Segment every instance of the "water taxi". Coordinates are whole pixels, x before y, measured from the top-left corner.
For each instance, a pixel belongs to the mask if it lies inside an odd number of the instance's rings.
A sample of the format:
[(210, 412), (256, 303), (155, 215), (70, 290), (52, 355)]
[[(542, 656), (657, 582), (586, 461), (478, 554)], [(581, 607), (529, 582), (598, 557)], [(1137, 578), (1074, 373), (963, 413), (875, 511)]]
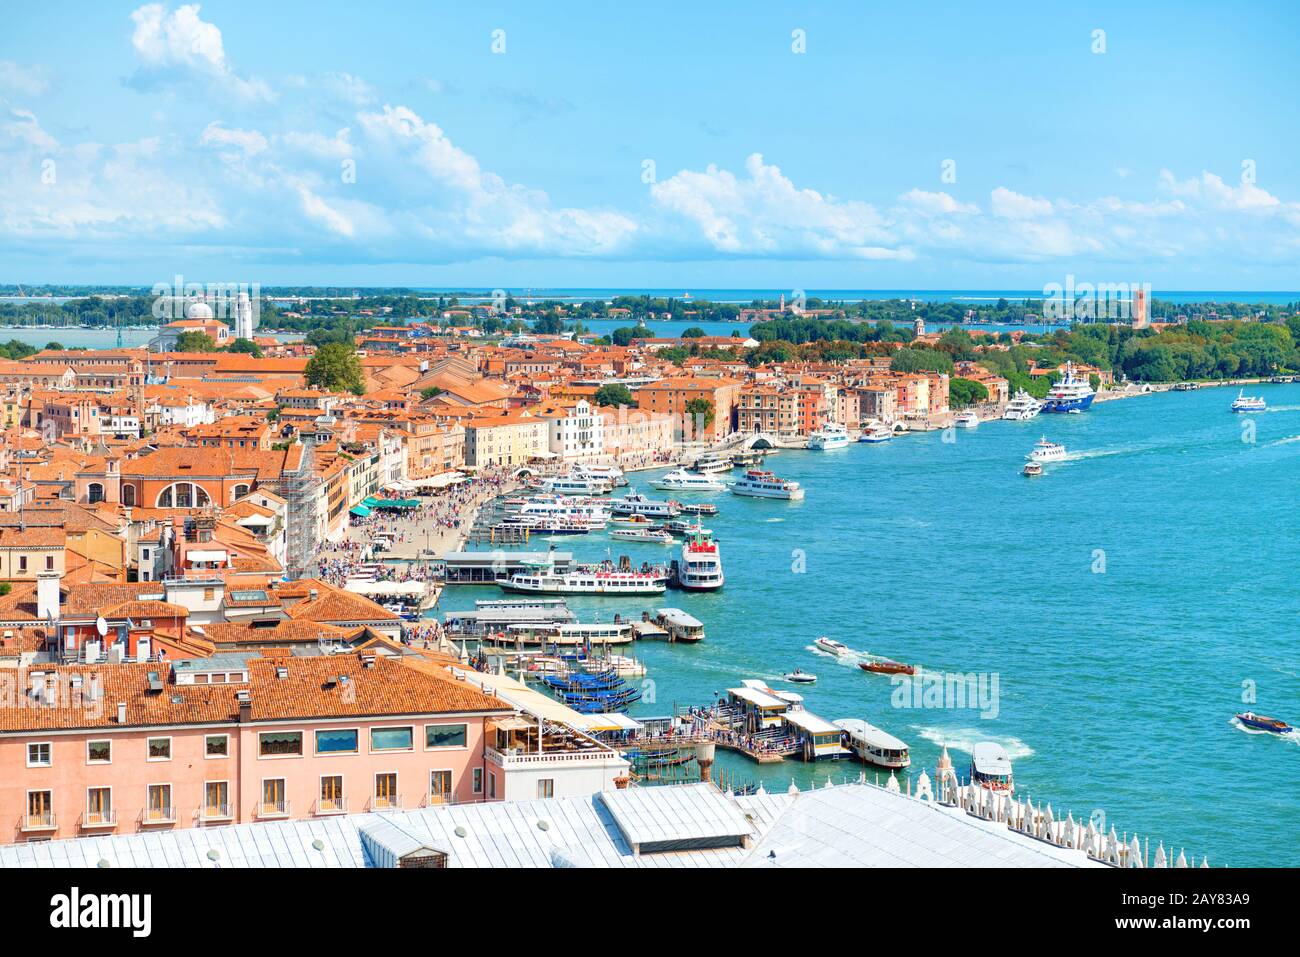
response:
[(1235, 413), (1261, 412), (1266, 410), (1266, 403), (1263, 397), (1255, 396), (1244, 396), (1244, 390), (1240, 390), (1238, 396), (1233, 401), (1231, 405), (1230, 410)]
[(908, 745), (892, 735), (864, 721), (857, 719), (841, 719), (831, 722), (843, 731), (846, 746), (863, 762), (889, 769), (904, 769), (910, 766), (910, 754)]
[(569, 473), (579, 477), (593, 479), (606, 482), (612, 487), (626, 486), (628, 483), (622, 470), (616, 466), (574, 465)]
[(587, 496), (607, 494), (611, 489), (610, 483), (606, 479), (591, 478), (573, 474), (546, 478), (539, 486), (539, 491), (545, 494), (552, 494), (564, 496), (573, 495)]
[(673, 518), (680, 514), (681, 508), (675, 501), (654, 501), (631, 490), (625, 497), (610, 502), (612, 515), (619, 516), (641, 515), (652, 518)]
[(505, 577), (497, 578), (496, 583), (502, 590), (511, 593), (550, 594), (641, 595), (662, 594), (666, 589), (671, 573), (667, 567), (644, 565), (637, 571), (626, 565), (617, 566), (607, 561), (595, 566), (576, 566), (570, 571), (562, 573), (547, 565), (526, 568)]
[(1031, 452), (1026, 455), (1026, 459), (1037, 463), (1063, 461), (1067, 454), (1064, 444), (1049, 442), (1044, 435)]
[(1293, 731), (1293, 727), (1280, 719), (1260, 715), (1247, 711), (1236, 715), (1237, 720), (1247, 727), (1279, 734), (1288, 734)]
[(979, 419), (973, 412), (961, 412), (954, 417), (953, 425), (958, 428), (976, 428), (981, 423)]
[(678, 506), (683, 513), (699, 516), (704, 515), (712, 516), (718, 514), (718, 509), (716, 505), (709, 503), (705, 503), (689, 504), (683, 503)]
[(820, 429), (810, 434), (806, 447), (810, 450), (830, 450), (848, 447), (850, 440), (845, 426), (839, 423), (827, 423)]
[(1041, 410), (1041, 404), (1021, 388), (1015, 394), (1004, 411), (1002, 417), (1005, 420), (1021, 421), (1035, 418)]
[(868, 660), (859, 662), (859, 668), (870, 673), (892, 675), (896, 674), (913, 675), (916, 669), (914, 665), (904, 663), (885, 658), (872, 658)]
[(894, 435), (893, 430), (887, 425), (877, 422), (870, 423), (861, 433), (858, 440), (859, 442), (876, 444), (891, 441)]
[(1025, 464), (1020, 473), (1026, 477), (1037, 477), (1042, 475), (1043, 471), (1042, 465), (1037, 462), (1030, 462)]
[(705, 452), (698, 455), (690, 467), (691, 471), (704, 474), (727, 471), (732, 468), (731, 453), (715, 452)]
[(661, 608), (656, 611), (655, 621), (664, 631), (669, 642), (695, 643), (704, 639), (705, 632), (703, 623), (691, 615), (677, 608)]
[(825, 636), (822, 636), (814, 640), (813, 644), (815, 648), (829, 654), (836, 656), (843, 656), (850, 653), (850, 649), (842, 643)]
[(731, 485), (729, 490), (734, 494), (744, 496), (782, 499), (792, 501), (803, 500), (805, 492), (797, 482), (782, 480), (769, 471), (749, 469), (742, 478)]
[(705, 474), (696, 474), (678, 467), (650, 483), (656, 489), (668, 491), (697, 492), (712, 492), (725, 490), (725, 484)]
[(797, 668), (792, 672), (784, 675), (783, 680), (793, 683), (809, 684), (815, 683), (817, 679), (815, 675), (801, 671)]
[(675, 535), (691, 536), (696, 534), (711, 535), (713, 530), (702, 527), (698, 518), (688, 519), (675, 519), (664, 522), (661, 527), (666, 531)]
[(1063, 378), (1051, 387), (1040, 410), (1051, 413), (1066, 413), (1074, 411), (1083, 411), (1089, 408), (1096, 396), (1087, 379), (1076, 376), (1073, 363), (1067, 363)]
[(630, 514), (632, 515), (613, 516), (608, 523), (616, 527), (629, 528), (645, 528), (656, 527), (656, 523), (645, 515), (639, 514)]
[(971, 782), (991, 791), (1000, 792), (1011, 792), (1014, 788), (1011, 762), (1004, 748), (996, 743), (982, 742), (974, 745), (970, 770)]
[(629, 541), (653, 543), (667, 545), (672, 545), (675, 541), (672, 535), (658, 526), (652, 526), (644, 528), (616, 528), (609, 532), (610, 538), (621, 541)]
[(673, 564), (677, 586), (685, 590), (708, 591), (720, 589), (725, 581), (719, 547), (707, 531), (697, 530), (683, 542), (679, 561)]

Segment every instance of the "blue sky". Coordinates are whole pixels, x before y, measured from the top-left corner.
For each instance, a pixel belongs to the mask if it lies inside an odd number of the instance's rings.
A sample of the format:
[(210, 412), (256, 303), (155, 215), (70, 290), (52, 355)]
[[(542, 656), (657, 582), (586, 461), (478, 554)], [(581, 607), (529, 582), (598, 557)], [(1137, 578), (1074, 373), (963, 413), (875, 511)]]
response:
[(1091, 282), (1152, 282), (1154, 289), (1300, 290), (1300, 136), (1292, 116), (1297, 99), (1296, 4), (1253, 4), (1247, 16), (1216, 3), (1123, 4), (1003, 3), (995, 16), (961, 3), (633, 4), (593, 10), (577, 4), (277, 3), (128, 4), (45, 2), (7, 13), (0, 41), (0, 281), (144, 283), (170, 280), (412, 285), (865, 288), (1038, 288), (1071, 274)]

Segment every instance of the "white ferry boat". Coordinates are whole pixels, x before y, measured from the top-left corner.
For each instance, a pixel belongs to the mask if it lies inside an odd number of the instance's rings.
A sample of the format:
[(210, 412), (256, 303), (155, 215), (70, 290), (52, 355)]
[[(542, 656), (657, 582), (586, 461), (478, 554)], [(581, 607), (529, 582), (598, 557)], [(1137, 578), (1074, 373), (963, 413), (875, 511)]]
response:
[(667, 491), (700, 492), (712, 492), (725, 490), (726, 485), (706, 474), (695, 474), (679, 467), (650, 482), (654, 488)]
[(953, 423), (955, 427), (962, 428), (975, 428), (979, 426), (980, 422), (979, 418), (972, 412), (961, 412), (955, 416)]
[(858, 441), (866, 443), (881, 443), (891, 441), (894, 434), (892, 429), (887, 425), (877, 422), (872, 422), (863, 430), (859, 437)]
[(683, 542), (679, 561), (676, 565), (676, 579), (679, 587), (689, 590), (715, 590), (721, 588), (725, 582), (719, 546), (708, 533), (698, 532)]
[(539, 487), (539, 491), (544, 494), (589, 496), (607, 494), (611, 489), (610, 483), (606, 479), (589, 478), (574, 474), (546, 478)]
[(851, 443), (845, 426), (839, 423), (828, 423), (820, 429), (810, 434), (806, 447), (811, 450), (832, 450), (846, 447)]
[(731, 459), (731, 453), (717, 452), (704, 452), (699, 455), (690, 466), (691, 470), (698, 473), (706, 474), (726, 471), (730, 471), (733, 466)]
[(862, 720), (849, 718), (836, 720), (831, 723), (842, 729), (847, 747), (863, 762), (890, 769), (902, 769), (910, 766), (910, 754), (908, 746), (898, 738)]
[(585, 478), (600, 480), (607, 482), (612, 487), (626, 486), (628, 483), (622, 470), (616, 466), (575, 465), (570, 469), (570, 474)]
[(559, 518), (581, 523), (592, 529), (604, 529), (611, 515), (607, 503), (596, 500), (576, 498), (538, 496), (522, 503), (513, 513), (519, 517)]
[(578, 566), (566, 573), (559, 573), (550, 565), (542, 565), (518, 571), (508, 576), (495, 580), (498, 586), (509, 593), (550, 594), (639, 595), (661, 594), (666, 590), (671, 571), (665, 566), (643, 566), (639, 571), (626, 566), (620, 567), (608, 561), (594, 566)]
[(674, 544), (675, 540), (671, 534), (656, 525), (648, 528), (616, 528), (609, 532), (610, 538), (622, 541), (629, 541), (644, 542), (668, 545)]
[(1086, 378), (1076, 378), (1073, 363), (1067, 363), (1066, 370), (1063, 378), (1052, 386), (1045, 399), (1040, 411), (1052, 413), (1064, 413), (1088, 410), (1095, 397), (1095, 393)]
[(743, 496), (782, 499), (792, 501), (803, 500), (806, 491), (797, 482), (784, 480), (765, 470), (751, 469), (746, 471), (745, 475), (730, 486), (730, 492)]
[(1028, 420), (1036, 417), (1041, 409), (1041, 404), (1034, 398), (1022, 389), (1017, 391), (1004, 411), (1002, 418), (1006, 420)]
[(1038, 463), (1062, 461), (1066, 458), (1067, 453), (1064, 444), (1049, 442), (1044, 435), (1026, 457), (1029, 461)]
[(974, 745), (970, 770), (971, 782), (991, 791), (1010, 793), (1014, 788), (1011, 762), (1005, 750), (999, 745), (991, 742), (982, 742)]
[(613, 500), (611, 504), (611, 511), (614, 516), (627, 515), (641, 515), (652, 518), (673, 518), (678, 516), (681, 511), (680, 507), (675, 501), (654, 501), (634, 491), (630, 492), (622, 498)]
[(1244, 396), (1244, 390), (1240, 390), (1238, 396), (1233, 401), (1231, 405), (1231, 412), (1238, 413), (1261, 412), (1266, 410), (1266, 402), (1264, 398), (1259, 396)]

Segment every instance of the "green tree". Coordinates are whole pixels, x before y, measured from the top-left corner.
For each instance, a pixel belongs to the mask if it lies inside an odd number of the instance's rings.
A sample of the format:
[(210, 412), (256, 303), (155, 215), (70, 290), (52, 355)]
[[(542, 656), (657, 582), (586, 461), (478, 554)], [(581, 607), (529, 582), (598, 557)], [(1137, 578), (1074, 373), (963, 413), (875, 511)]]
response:
[(46, 343), (45, 350), (52, 351), (64, 351), (65, 347), (60, 343), (56, 341)]
[(175, 346), (176, 351), (181, 352), (207, 353), (217, 351), (217, 345), (214, 339), (205, 333), (194, 331), (187, 331), (181, 333), (177, 338)]
[(245, 338), (237, 338), (227, 347), (227, 351), (231, 353), (247, 354), (257, 358), (261, 358), (263, 354), (261, 347), (253, 341)]
[(430, 386), (421, 390), (421, 397), (423, 401), (441, 394), (443, 390), (439, 387), (434, 386)]
[(601, 386), (594, 395), (595, 405), (603, 407), (634, 406), (635, 402), (631, 392), (626, 385), (612, 383)]
[(988, 398), (988, 391), (982, 383), (956, 376), (949, 381), (950, 403), (954, 408), (963, 408), (977, 402), (982, 402)]
[(307, 383), (311, 386), (333, 392), (348, 391), (358, 395), (365, 394), (364, 374), (354, 346), (349, 343), (328, 343), (319, 347), (309, 360), (304, 373)]
[(693, 421), (699, 423), (701, 432), (708, 429), (713, 423), (715, 416), (715, 410), (713, 402), (708, 399), (700, 397), (688, 401), (684, 408), (685, 413)]
[(688, 328), (681, 333), (681, 338), (685, 339), (692, 338), (702, 338), (706, 336), (705, 330), (699, 327), (692, 326)]

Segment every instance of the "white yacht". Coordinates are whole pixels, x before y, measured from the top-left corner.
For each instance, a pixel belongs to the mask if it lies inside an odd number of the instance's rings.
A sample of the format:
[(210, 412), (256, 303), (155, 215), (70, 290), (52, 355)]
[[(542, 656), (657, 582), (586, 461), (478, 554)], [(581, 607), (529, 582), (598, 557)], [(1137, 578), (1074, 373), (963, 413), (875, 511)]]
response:
[(581, 495), (586, 496), (607, 494), (611, 489), (610, 483), (604, 479), (590, 478), (575, 474), (569, 474), (545, 479), (540, 486), (538, 490), (544, 494), (567, 495)]
[(622, 470), (616, 466), (606, 466), (584, 465), (579, 464), (572, 467), (570, 474), (581, 477), (605, 481), (612, 487), (626, 486), (628, 483)]
[(1022, 389), (1017, 391), (1004, 411), (1002, 418), (1006, 420), (1028, 420), (1036, 417), (1041, 409), (1041, 404)]
[(850, 649), (845, 645), (838, 641), (825, 636), (822, 636), (814, 640), (813, 645), (818, 649), (828, 654), (834, 655), (838, 657), (846, 655), (850, 653)]
[(568, 519), (583, 524), (592, 529), (603, 529), (611, 516), (608, 503), (593, 499), (541, 496), (537, 496), (526, 501), (514, 511), (517, 516), (527, 518), (531, 517)]
[(894, 432), (888, 425), (872, 421), (861, 433), (857, 441), (867, 443), (883, 443), (892, 440)]
[(849, 718), (831, 722), (842, 730), (848, 748), (863, 762), (890, 769), (903, 769), (910, 765), (909, 748), (905, 743), (884, 731), (862, 720)]
[(725, 582), (719, 546), (707, 532), (697, 532), (683, 542), (679, 560), (675, 567), (677, 583), (679, 587), (688, 590), (715, 590), (721, 588)]
[(670, 545), (675, 543), (675, 539), (671, 534), (660, 527), (653, 525), (647, 528), (617, 528), (610, 531), (609, 538), (622, 541), (631, 541)]
[(1038, 463), (1062, 461), (1066, 458), (1067, 453), (1064, 444), (1049, 442), (1044, 435), (1026, 457), (1029, 461)]
[(645, 595), (661, 594), (666, 590), (671, 572), (666, 566), (643, 566), (639, 571), (607, 561), (595, 566), (578, 566), (566, 573), (557, 572), (553, 565), (541, 564), (496, 580), (496, 584), (504, 591), (513, 593), (546, 594)]
[(827, 423), (820, 429), (810, 434), (806, 447), (811, 450), (830, 450), (847, 447), (851, 441), (844, 425), (839, 423)]
[(698, 474), (690, 472), (683, 468), (677, 468), (654, 480), (650, 483), (654, 488), (667, 491), (698, 492), (709, 492), (724, 491), (727, 485), (705, 474)]
[(958, 428), (975, 428), (979, 426), (980, 420), (973, 412), (965, 411), (956, 415), (953, 421), (953, 425)]
[(1053, 384), (1047, 395), (1041, 408), (1042, 412), (1055, 413), (1081, 412), (1089, 409), (1096, 395), (1087, 377), (1078, 377), (1073, 363), (1067, 363), (1065, 372), (1061, 380)]
[(1244, 396), (1244, 389), (1239, 391), (1239, 395), (1233, 401), (1231, 407), (1231, 411), (1235, 413), (1262, 412), (1266, 410), (1266, 402), (1263, 397), (1255, 396)]
[(611, 511), (614, 516), (622, 516), (641, 515), (651, 518), (673, 518), (678, 516), (682, 510), (675, 501), (657, 501), (651, 500), (633, 490), (629, 490), (628, 494), (611, 502)]
[(805, 491), (797, 482), (780, 479), (768, 470), (749, 469), (744, 476), (730, 486), (730, 492), (743, 496), (773, 498), (795, 501), (804, 499)]

